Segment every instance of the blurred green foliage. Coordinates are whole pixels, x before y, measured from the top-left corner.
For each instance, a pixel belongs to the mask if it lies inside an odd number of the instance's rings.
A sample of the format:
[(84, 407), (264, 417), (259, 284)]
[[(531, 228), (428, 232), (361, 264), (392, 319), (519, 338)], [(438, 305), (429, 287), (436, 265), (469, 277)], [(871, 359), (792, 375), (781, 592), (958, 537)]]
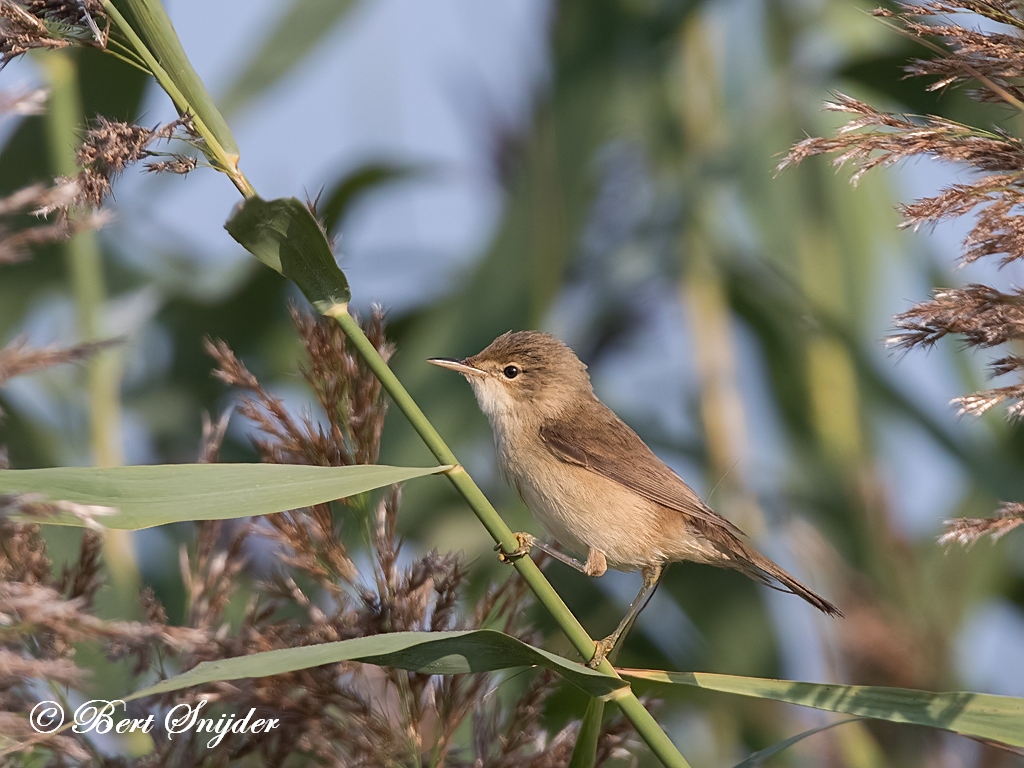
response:
[[(890, 307), (882, 295), (896, 258), (921, 288), (952, 281), (949, 264), (934, 265), (920, 241), (898, 231), (889, 175), (868, 176), (855, 191), (823, 161), (809, 162), (775, 179), (774, 166), (795, 140), (832, 131), (837, 120), (818, 110), (829, 89), (842, 89), (877, 104), (987, 125), (1006, 116), (955, 93), (932, 95), (900, 72), (907, 57), (928, 55), (845, 1), (704, 3), (661, 0), (567, 0), (557, 6), (550, 34), (550, 74), (538, 91), (531, 124), (515, 136), (496, 136), (493, 163), (506, 191), (503, 219), (481, 259), (440, 299), (391, 320), (397, 373), (516, 530), (536, 528), (520, 501), (487, 468), (490, 436), (467, 388), (423, 364), (425, 357), (469, 355), (509, 328), (549, 327), (573, 308), (569, 340), (594, 371), (599, 393), (609, 365), (651, 333), (651, 296), (674, 295), (681, 310), (678, 334), (656, 339), (687, 351), (697, 384), (680, 406), (695, 430), (681, 435), (638, 406), (630, 421), (657, 450), (702, 468), (718, 508), (762, 542), (787, 542), (800, 569), (846, 610), (849, 619), (834, 626), (798, 623), (821, 638), (788, 649), (787, 618), (753, 584), (734, 574), (691, 565), (673, 566), (659, 595), (681, 606), (700, 639), (671, 654), (640, 626), (629, 638), (621, 664), (775, 677), (786, 672), (784, 660), (824, 645), (823, 667), (842, 682), (948, 689), (962, 686), (954, 664), (957, 638), (972, 611), (995, 595), (1024, 609), (1024, 575), (1011, 537), (994, 549), (943, 553), (930, 535), (907, 536), (884, 479), (883, 429), (898, 423), (953, 462), (968, 481), (952, 513), (983, 517), (999, 499), (1024, 498), (1024, 433), (993, 418), (966, 429), (892, 374), (897, 361), (879, 353)], [(230, 293), (210, 300), (168, 290), (151, 322), (169, 342), (172, 360), (163, 377), (134, 382), (123, 391), (125, 406), (143, 417), (162, 462), (194, 461), (203, 409), (217, 413), (227, 400), (200, 345), (205, 335), (225, 339), (262, 379), (293, 380), (298, 349), (285, 309), (292, 292), (280, 276), (263, 267), (249, 269)], [(661, 717), (694, 765), (724, 764), (804, 729), (777, 705), (673, 690)], [(404, 531), (418, 546), (464, 549), (481, 584), (507, 576), (490, 554), (491, 543), (450, 489), (438, 482), (406, 489)], [(816, 765), (922, 765), (951, 742), (926, 732), (856, 722), (808, 740)], [(271, 33), (275, 69), (246, 66), (227, 96), (233, 111), (253, 99), (314, 50), (310, 32), (338, 23), (344, 4), (296, 0)], [(8, 340), (47, 297), (67, 294), (67, 276), (56, 249), (42, 249), (29, 261), (4, 268), (0, 282), (0, 338)], [(0, 430), (15, 468), (60, 464), (66, 444), (86, 445), (81, 418), (48, 424), (0, 394), (6, 419)], [(77, 51), (85, 114), (138, 118), (145, 77), (129, 66), (91, 50)], [(0, 195), (51, 176), (40, 117), (26, 117), (0, 152)], [(599, 583), (560, 567), (549, 567), (551, 580), (593, 636), (615, 625), (622, 608)], [(182, 605), (175, 553), (191, 532), (183, 526), (136, 539), (143, 575), (169, 607)], [(767, 491), (743, 472), (752, 408), (767, 407), (781, 434), (773, 464), (781, 470)], [(340, 222), (354, 197), (377, 182), (401, 184), (406, 172), (398, 159), (338, 178), (324, 197), (332, 222)], [(395, 412), (386, 430), (382, 463), (426, 465), (430, 454)], [(147, 285), (149, 277), (113, 255), (117, 245), (106, 240), (108, 286), (117, 296)], [(567, 689), (548, 712), (554, 725), (583, 710), (584, 697)], [(949, 346), (937, 350), (968, 392), (976, 372)], [(251, 446), (234, 439), (221, 454), (225, 461), (253, 460)], [(752, 403), (740, 381), (761, 382), (763, 392)], [(802, 516), (821, 536), (789, 523)], [(562, 639), (551, 637), (550, 650), (569, 652)], [(967, 750), (981, 765), (993, 755)]]

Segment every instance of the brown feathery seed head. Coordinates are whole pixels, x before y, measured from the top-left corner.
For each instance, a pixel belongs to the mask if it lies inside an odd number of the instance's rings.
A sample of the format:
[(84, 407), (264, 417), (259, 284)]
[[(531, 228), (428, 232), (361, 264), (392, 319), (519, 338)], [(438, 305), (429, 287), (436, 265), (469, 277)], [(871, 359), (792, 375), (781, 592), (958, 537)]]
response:
[(199, 163), (196, 157), (173, 154), (169, 156), (173, 159), (166, 161), (152, 161), (145, 164), (144, 171), (152, 173), (169, 173), (181, 175), (186, 175), (195, 169)]
[[(858, 166), (850, 181), (855, 185), (866, 172), (875, 168), (889, 166), (910, 157), (925, 155), (950, 162), (962, 162), (984, 171), (1017, 172), (1024, 166), (1024, 144), (1016, 137), (993, 131), (982, 131), (943, 118), (928, 116), (914, 119), (881, 112), (858, 100), (838, 93), (836, 101), (826, 103), (825, 109), (861, 115), (841, 127), (836, 138), (809, 138), (797, 143), (777, 168), (779, 172), (814, 155), (839, 153), (832, 163), (839, 168), (851, 161)], [(858, 132), (865, 128), (888, 129)]]
[[(171, 140), (179, 128), (183, 128), (187, 135), (193, 135), (190, 117), (186, 116), (165, 125), (151, 129), (98, 116), (95, 127), (88, 131), (83, 142), (76, 152), (76, 160), (81, 169), (78, 180), (81, 203), (98, 207), (105, 196), (110, 194), (112, 181), (130, 165), (154, 154), (149, 148), (154, 142)], [(164, 170), (187, 172), (192, 169), (182, 156), (174, 154)]]
[(31, 50), (39, 48), (55, 49), (66, 47), (74, 43), (70, 40), (53, 36), (42, 21), (29, 13), (11, 0), (0, 0), (0, 69), (15, 58)]
[[(338, 324), (300, 312), (293, 306), (291, 310), (293, 321), (303, 340), (309, 364), (301, 367), (302, 373), (328, 417), (330, 437), (339, 459), (348, 455), (349, 460), (342, 463), (375, 463), (387, 408), (380, 382), (358, 354), (348, 346), (346, 338)], [(395, 347), (386, 339), (383, 310), (375, 305), (368, 320), (363, 325), (367, 337), (386, 361), (392, 354)]]
[(1019, 419), (1024, 417), (1024, 383), (989, 389), (955, 398), (950, 402), (959, 407), (958, 416), (968, 414), (974, 416), (981, 416), (993, 407), (1002, 403), (1008, 403), (1007, 416), (1011, 419)]
[(109, 340), (97, 342), (88, 342), (65, 348), (30, 348), (25, 339), (19, 338), (0, 349), (0, 385), (14, 377), (64, 363), (83, 361), (104, 348), (119, 343), (121, 340)]
[[(55, 49), (76, 45), (94, 45), (102, 48), (106, 46), (109, 24), (106, 20), (102, 4), (99, 0), (75, 0), (71, 2), (60, 0), (0, 0), (0, 69), (18, 56), (36, 48)], [(102, 31), (98, 20), (103, 26)]]
[[(986, 348), (1024, 338), (1024, 292), (1018, 289), (1010, 293), (1004, 293), (985, 285), (973, 284), (961, 289), (949, 289), (936, 292), (932, 301), (921, 303), (896, 317), (897, 325), (902, 331), (888, 338), (888, 345), (906, 350), (916, 346), (930, 347), (946, 335), (955, 334), (964, 337), (969, 345)], [(958, 415), (980, 416), (1000, 403), (1008, 403), (1007, 415), (1013, 419), (1024, 416), (1024, 382), (997, 388), (992, 388), (955, 398), (951, 402), (958, 407)], [(1004, 375), (1021, 369), (1021, 358), (1009, 354), (992, 363), (992, 376)]]
[(1003, 502), (995, 516), (988, 518), (961, 518), (944, 521), (946, 530), (939, 538), (939, 543), (947, 546), (955, 544), (970, 548), (982, 538), (988, 536), (994, 542), (1012, 530), (1024, 524), (1024, 504), (1017, 502)]
[(71, 566), (65, 568), (59, 582), (59, 591), (69, 599), (82, 598), (86, 607), (91, 607), (95, 594), (103, 583), (101, 558), (102, 558), (103, 539), (101, 534), (88, 530), (83, 534), (78, 560)]
[(46, 552), (45, 544), (39, 533), (39, 525), (18, 525), (11, 531), (5, 531), (5, 545), (0, 554), (0, 582), (19, 582), (30, 585), (49, 583), (51, 564)]
[(203, 342), (204, 351), (218, 364), (211, 374), (214, 378), (228, 385), (245, 389), (255, 389), (259, 387), (259, 382), (238, 359), (233, 351), (224, 341), (205, 338)]
[(896, 316), (896, 323), (901, 332), (893, 335), (886, 341), (889, 346), (906, 349), (916, 346), (931, 346), (946, 335), (955, 334), (964, 336), (969, 344), (981, 347), (991, 347), (1013, 340), (1024, 338), (1024, 292), (1016, 290), (1012, 293), (1004, 293), (983, 284), (972, 284), (962, 289), (948, 289), (935, 291), (932, 301), (923, 302)]
[(215, 463), (217, 459), (229, 425), (232, 409), (228, 408), (223, 411), (214, 423), (209, 413), (204, 411), (202, 415), (202, 437), (197, 463)]
[(68, 659), (57, 659), (45, 660), (26, 657), (4, 648), (0, 648), (0, 689), (6, 690), (32, 678), (46, 680), (57, 685), (66, 686), (79, 685), (88, 674)]
[(1016, 201), (1020, 201), (1024, 195), (1024, 190), (1016, 186), (1021, 180), (1021, 173), (996, 173), (985, 176), (970, 184), (955, 184), (945, 188), (938, 195), (922, 198), (912, 203), (899, 205), (899, 210), (904, 219), (900, 228), (917, 228), (923, 224), (929, 224), (966, 214), (976, 207), (1004, 200), (1009, 196)]
[(165, 625), (167, 622), (167, 615), (166, 610), (151, 587), (147, 586), (142, 589), (139, 596), (140, 603), (147, 618), (150, 623)]
[(0, 199), (0, 215), (8, 215), (25, 212), (30, 212), (38, 216), (47, 214), (59, 209), (65, 209), (72, 204), (77, 194), (73, 181), (60, 179), (53, 187), (47, 187), (41, 184), (30, 185)]
[[(62, 241), (82, 231), (102, 227), (106, 222), (107, 216), (101, 212), (71, 218), (66, 215), (68, 207), (73, 204), (79, 193), (78, 183), (59, 178), (54, 186), (48, 188), (41, 185), (32, 185), (17, 191), (0, 200), (0, 217), (13, 217), (10, 226), (0, 222), (0, 264), (21, 261), (27, 258), (34, 247)], [(34, 226), (24, 226), (24, 214), (29, 213), (38, 217), (45, 216), (55, 212), (59, 214), (52, 221)]]
[[(337, 324), (293, 310), (292, 317), (306, 349), (308, 364), (302, 367), (302, 373), (328, 417), (327, 425), (316, 423), (308, 412), (296, 418), (280, 399), (268, 393), (224, 343), (207, 341), (204, 346), (218, 364), (214, 377), (244, 391), (239, 404), (240, 413), (255, 423), (262, 435), (254, 439), (254, 444), (265, 460), (281, 463), (299, 463), (323, 466), (339, 466), (376, 462), (386, 409), (380, 383), (356, 352), (348, 347), (344, 335)], [(369, 320), (363, 324), (367, 336), (386, 360), (394, 348), (385, 338), (383, 312), (376, 306)]]
[(989, 366), (990, 373), (992, 377), (996, 377), (1008, 374), (1015, 371), (1024, 370), (1024, 358), (1016, 355), (1009, 355), (991, 362)]
[[(265, 517), (251, 523), (199, 522), (192, 555), (181, 551), (187, 627), (167, 626), (166, 612), (149, 590), (140, 595), (147, 622), (108, 622), (94, 616), (87, 605), (99, 579), (98, 537), (87, 536), (76, 562), (56, 581), (35, 528), (0, 521), (5, 547), (0, 556), (0, 616), (7, 640), (0, 651), (0, 732), (17, 739), (33, 736), (16, 728), (38, 697), (22, 681), (48, 679), (75, 686), (79, 671), (69, 660), (79, 642), (104, 643), (109, 658), (134, 660), (134, 673), (150, 678), (206, 661), (406, 629), (420, 631), (498, 626), (529, 641), (534, 631), (524, 623), (526, 588), (521, 579), (511, 578), (478, 601), (469, 599), (465, 566), (457, 555), (430, 552), (420, 557), (402, 557), (397, 521), (401, 494), (394, 487), (384, 492), (371, 516), (371, 568), (361, 574), (346, 553), (342, 525), (354, 515), (326, 504)], [(220, 753), (259, 764), (278, 765), (298, 758), (339, 765), (414, 764), (429, 758), (454, 768), (483, 764), (494, 766), (563, 766), (568, 760), (580, 725), (574, 722), (552, 736), (543, 714), (543, 700), (555, 687), (550, 674), (525, 685), (524, 697), (492, 695), (499, 684), (523, 685), (495, 674), (443, 677), (354, 664), (339, 664), (268, 677), (208, 684), (204, 689), (157, 696), (134, 704), (133, 717), (164, 712), (169, 705), (207, 701), (213, 712), (255, 710), (259, 716), (279, 718), (286, 728), (255, 741), (242, 734), (226, 734)], [(218, 377), (246, 388), (255, 418), (264, 418), (266, 457), (324, 459), (333, 440), (339, 456), (375, 455), (383, 409), (378, 385), (332, 327), (304, 317), (297, 321), (310, 360), (305, 374), (319, 399), (337, 409), (336, 421), (317, 431), (310, 419), (293, 419), (223, 343), (206, 342), (218, 363)], [(280, 543), (285, 556), (273, 558), (275, 570), (242, 601), (249, 537), (257, 534)], [(207, 735), (180, 734), (173, 740), (155, 739), (152, 765), (199, 763), (208, 756)], [(628, 724), (618, 715), (606, 723), (598, 744), (598, 764), (633, 749)], [(65, 746), (56, 736), (46, 744), (66, 757), (88, 759), (87, 744), (71, 736)], [(390, 355), (379, 310), (363, 327), (382, 354)], [(210, 424), (203, 453), (212, 459), (221, 431)], [(243, 602), (241, 620), (229, 620), (228, 603)], [(5, 690), (5, 670), (19, 680)]]

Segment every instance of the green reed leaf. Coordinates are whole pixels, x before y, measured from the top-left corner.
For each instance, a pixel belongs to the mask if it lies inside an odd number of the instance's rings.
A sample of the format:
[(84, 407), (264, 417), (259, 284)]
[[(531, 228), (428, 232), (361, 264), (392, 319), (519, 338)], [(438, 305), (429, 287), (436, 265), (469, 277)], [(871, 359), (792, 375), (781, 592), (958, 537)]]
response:
[(597, 747), (600, 736), (605, 702), (599, 698), (590, 698), (585, 712), (569, 764), (568, 768), (591, 768), (596, 764)]
[(1024, 746), (1024, 699), (971, 692), (952, 692), (938, 693), (909, 689), (863, 686), (817, 684), (703, 673), (671, 672), (653, 670), (619, 669), (620, 675), (630, 679), (683, 685), (763, 699), (770, 699), (818, 709), (893, 722), (928, 726), (976, 738), (985, 739), (1013, 746)]
[(221, 100), (223, 112), (229, 115), (235, 114), (257, 97), (266, 93), (312, 53), (348, 14), (355, 4), (353, 0), (293, 0), (288, 4), (282, 3), (283, 8), (268, 35), (258, 44), (249, 49), (246, 63), (240, 68), (240, 72)]
[(333, 307), (347, 304), (351, 297), (347, 279), (337, 264), (326, 236), (307, 206), (296, 198), (278, 199), (267, 201), (256, 196), (245, 200), (236, 207), (224, 226), (233, 238), (261, 261), (293, 281), (318, 311), (324, 313)]
[[(63, 502), (112, 508), (112, 512), (94, 517), (103, 527), (136, 530), (177, 522), (248, 517), (295, 509), (351, 496), (411, 479), (445, 471), (447, 467), (416, 468), (369, 465), (334, 467), (269, 464), (181, 464), (100, 468), (71, 467), (21, 470), (0, 470), (0, 494), (38, 494), (43, 501)], [(62, 514), (32, 520), (55, 525), (84, 526), (83, 520), (70, 514)]]
[[(172, 81), (187, 103), (187, 109), (203, 123), (228, 156), (229, 160), (236, 164), (239, 150), (230, 129), (199, 76), (191, 65), (165, 9), (159, 0), (113, 0), (114, 6), (124, 13), (132, 28)], [(185, 105), (178, 104), (179, 110), (185, 109)]]
[(523, 667), (543, 667), (553, 671), (592, 696), (605, 696), (627, 686), (623, 681), (530, 645), (497, 630), (476, 630), (436, 632), (397, 632), (328, 643), (255, 653), (250, 655), (201, 663), (193, 669), (138, 692), (125, 700), (131, 700), (212, 682), (263, 677), (346, 661), (355, 661), (430, 674), (455, 674), (492, 671)]

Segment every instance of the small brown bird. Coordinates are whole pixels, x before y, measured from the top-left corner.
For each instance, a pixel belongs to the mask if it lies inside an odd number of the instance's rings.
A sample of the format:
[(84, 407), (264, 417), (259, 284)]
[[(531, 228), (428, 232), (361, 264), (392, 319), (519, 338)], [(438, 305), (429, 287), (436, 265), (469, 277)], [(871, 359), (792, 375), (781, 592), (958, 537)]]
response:
[(635, 433), (595, 396), (586, 367), (569, 347), (551, 335), (533, 331), (506, 332), (478, 354), (464, 360), (433, 359), (428, 362), (464, 374), (494, 432), (500, 466), (529, 508), (560, 545), (587, 557), (583, 563), (522, 532), (515, 535), (521, 547), (504, 557), (524, 556), (533, 546), (590, 576), (601, 576), (609, 567), (622, 571), (642, 571), (643, 585), (616, 631), (596, 644), (595, 667), (614, 646), (653, 593), (668, 563), (686, 560), (737, 570), (764, 584), (799, 596), (828, 615), (841, 616), (841, 611), (750, 546), (741, 530), (711, 509)]

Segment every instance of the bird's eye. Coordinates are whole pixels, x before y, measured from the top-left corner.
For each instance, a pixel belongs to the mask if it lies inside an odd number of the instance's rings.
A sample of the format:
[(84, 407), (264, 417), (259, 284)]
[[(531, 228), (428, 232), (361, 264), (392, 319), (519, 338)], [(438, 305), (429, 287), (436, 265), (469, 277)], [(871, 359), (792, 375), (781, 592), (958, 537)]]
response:
[(509, 365), (503, 369), (503, 375), (508, 379), (512, 379), (516, 377), (520, 372), (519, 368), (513, 365)]

